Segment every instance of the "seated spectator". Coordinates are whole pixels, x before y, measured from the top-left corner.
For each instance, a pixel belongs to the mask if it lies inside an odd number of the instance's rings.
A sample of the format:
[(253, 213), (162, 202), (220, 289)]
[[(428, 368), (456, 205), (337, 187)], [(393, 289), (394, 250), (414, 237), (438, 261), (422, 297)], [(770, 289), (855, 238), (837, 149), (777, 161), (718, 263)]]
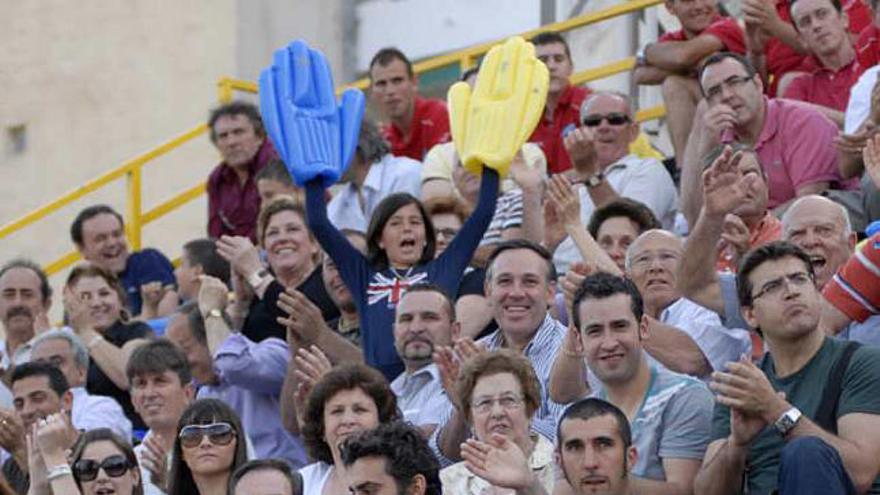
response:
[[(15, 418), (4, 416), (0, 425), (5, 434), (0, 438), (0, 445), (11, 455), (2, 463), (2, 474), (5, 479), (19, 495), (25, 495), (29, 490), (29, 463), (26, 439), (26, 431), (29, 436), (38, 422), (53, 414), (62, 413), (67, 416), (70, 412), (72, 404), (72, 396), (63, 373), (51, 364), (41, 363), (27, 363), (16, 366), (13, 370), (11, 377), (11, 386), (14, 397)], [(62, 421), (60, 428), (66, 430), (67, 445), (63, 449), (69, 449), (76, 438), (75, 431), (68, 421)]]
[(693, 120), (693, 115), (702, 96), (695, 75), (700, 62), (711, 54), (722, 51), (745, 53), (744, 33), (734, 18), (720, 16), (715, 2), (701, 2), (698, 7), (692, 2), (681, 0), (667, 0), (665, 5), (670, 13), (678, 19), (682, 29), (663, 34), (656, 43), (645, 46), (638, 56), (633, 76), (638, 85), (662, 85), (663, 98), (667, 112), (666, 118), (675, 156), (680, 160), (684, 153)]
[(266, 134), (257, 107), (251, 103), (236, 101), (221, 106), (211, 111), (208, 121), (211, 140), (221, 154), (223, 161), (213, 169), (207, 180), (208, 210), (207, 232), (209, 237), (217, 239), (224, 235), (243, 236), (255, 241), (257, 216), (260, 208), (260, 199), (254, 177), (270, 160), (279, 158)]
[[(83, 495), (99, 495), (108, 491), (108, 486), (112, 488), (112, 493), (123, 495), (141, 495), (145, 493), (137, 458), (131, 446), (126, 439), (119, 436), (110, 429), (100, 428), (84, 431), (73, 447), (69, 462), (72, 469), (75, 485)], [(75, 492), (58, 490), (53, 480), (52, 487), (54, 493), (73, 493)]]
[[(15, 365), (28, 361), (33, 338), (37, 335), (49, 330), (51, 326), (48, 315), (52, 302), (52, 289), (48, 281), (48, 277), (39, 265), (27, 259), (20, 258), (9, 261), (0, 268), (0, 321), (4, 330), (5, 338), (0, 344), (0, 369), (9, 370)], [(12, 401), (7, 389), (3, 391), (5, 396)], [(6, 385), (0, 385), (4, 389)]]
[(302, 493), (302, 478), (297, 472), (295, 476), (286, 462), (276, 459), (259, 459), (248, 461), (237, 468), (231, 476), (230, 483), (229, 495), (294, 495)]
[(445, 492), (466, 495), (479, 495), (505, 486), (495, 486), (491, 477), (487, 477), (474, 458), (484, 445), (509, 446), (527, 460), (527, 469), (548, 494), (552, 492), (554, 487), (553, 460), (553, 447), (551, 441), (539, 434), (531, 433), (531, 419), (541, 405), (541, 385), (529, 360), (513, 350), (498, 350), (478, 356), (464, 363), (456, 384), (456, 404), (474, 433), (474, 437), (462, 446), (463, 461), (443, 469), (439, 474)]
[(267, 270), (261, 260), (260, 251), (245, 237), (223, 237), (218, 242), (217, 247), (219, 255), (229, 261), (232, 269), (233, 287), (236, 293), (235, 305), (230, 308), (234, 328), (239, 328), (246, 337), (257, 342), (269, 337), (285, 339), (286, 331), (276, 320), (284, 315), (277, 306), (278, 296), (287, 288), (295, 288), (320, 307), (324, 320), (338, 318), (338, 311), (326, 291), (322, 280), (320, 260), (320, 249), (306, 225), (304, 207), (289, 198), (280, 197), (268, 204), (261, 210), (258, 222), (258, 232), (259, 244), (265, 252)]
[(418, 427), (429, 436), (442, 420), (450, 412), (451, 404), (443, 385), (439, 370), (432, 360), (436, 348), (449, 345), (460, 336), (460, 328), (452, 301), (439, 287), (431, 284), (416, 284), (407, 289), (396, 308), (394, 331), (395, 347), (405, 366), (405, 371), (389, 384), (397, 397), (397, 401), (405, 420)]
[(112, 398), (90, 394), (85, 388), (90, 359), (88, 352), (81, 340), (74, 334), (58, 330), (52, 330), (35, 337), (31, 354), (31, 361), (51, 364), (59, 369), (66, 377), (72, 396), (72, 406), (70, 412), (70, 419), (73, 426), (79, 430), (85, 431), (100, 428), (108, 428), (128, 443), (132, 441), (132, 424), (119, 404)]
[(179, 299), (183, 302), (195, 300), (199, 292), (201, 276), (209, 276), (218, 279), (228, 286), (230, 282), (230, 268), (229, 263), (217, 253), (216, 241), (212, 239), (195, 239), (184, 244), (179, 264), (174, 273), (178, 290)]
[(880, 436), (875, 428), (880, 422), (880, 349), (837, 341), (826, 337), (818, 326), (822, 302), (814, 281), (813, 263), (808, 255), (796, 246), (785, 242), (775, 242), (760, 247), (746, 254), (737, 276), (737, 289), (744, 317), (752, 326), (761, 328), (770, 350), (758, 366), (745, 359), (728, 365), (727, 370), (714, 373), (711, 388), (716, 394), (717, 404), (713, 420), (712, 439), (694, 486), (695, 493), (711, 495), (732, 492), (731, 488), (745, 485), (750, 493), (864, 493), (880, 490), (879, 466), (875, 460), (880, 453)]
[(143, 429), (145, 425), (133, 406), (128, 392), (130, 384), (125, 371), (126, 364), (133, 351), (145, 344), (152, 335), (152, 331), (144, 322), (129, 321), (126, 310), (123, 305), (124, 293), (119, 281), (112, 273), (96, 265), (85, 264), (74, 267), (69, 274), (65, 286), (65, 309), (69, 325), (73, 332), (85, 345), (90, 357), (86, 383), (88, 394), (107, 396), (119, 403), (135, 429)]
[(843, 126), (844, 114), (851, 89), (864, 69), (859, 63), (847, 29), (847, 18), (843, 13), (839, 0), (799, 0), (791, 5), (791, 14), (793, 23), (810, 54), (806, 62), (810, 69), (808, 73), (794, 78), (783, 93), (783, 97), (810, 103), (814, 108), (824, 114), (839, 126)]
[(382, 48), (374, 56), (369, 65), (370, 89), (370, 97), (388, 123), (382, 130), (385, 139), (391, 144), (391, 154), (421, 161), (430, 148), (439, 143), (444, 143), (450, 139), (449, 117), (445, 103), (441, 100), (420, 98), (418, 94), (418, 81), (413, 71), (411, 61), (397, 48)]
[[(612, 92), (599, 92), (588, 97), (581, 108), (581, 119), (583, 126), (568, 135), (565, 142), (574, 164), (574, 182), (585, 184), (579, 189), (582, 223), (587, 224), (594, 210), (620, 197), (629, 197), (645, 203), (667, 229), (673, 225), (677, 206), (677, 193), (671, 177), (661, 163), (654, 159), (641, 159), (628, 152), (628, 147), (638, 134), (639, 125), (634, 121), (634, 113), (628, 96)], [(572, 239), (547, 239), (547, 246), (554, 254), (554, 262), (561, 273), (567, 271), (570, 264), (578, 259), (578, 251)]]
[(855, 45), (856, 55), (860, 66), (864, 69), (870, 68), (880, 63), (880, 28), (878, 28), (878, 8), (880, 8), (877, 0), (868, 0), (867, 2), (873, 14), (871, 21), (860, 32)]
[(138, 458), (145, 495), (161, 495), (165, 493), (168, 477), (168, 467), (171, 463), (171, 457), (177, 434), (177, 424), (183, 412), (192, 401), (196, 392), (192, 384), (192, 377), (185, 355), (175, 346), (164, 338), (149, 343), (137, 349), (131, 356), (126, 367), (126, 373), (130, 382), (131, 402), (149, 428), (141, 444), (134, 448)]
[(416, 197), (420, 197), (421, 163), (405, 156), (394, 156), (373, 122), (366, 120), (361, 123), (360, 134), (357, 147), (350, 166), (340, 181), (343, 185), (327, 206), (329, 220), (339, 229), (347, 229), (366, 232), (368, 224), (378, 204), (387, 196), (396, 192), (406, 192)]
[(296, 468), (306, 465), (305, 451), (300, 441), (284, 431), (279, 412), (280, 395), (289, 357), (288, 348), (285, 341), (271, 337), (256, 344), (238, 332), (232, 331), (224, 311), (227, 300), (227, 289), (219, 280), (205, 277), (197, 300), (186, 303), (170, 321), (165, 336), (184, 352), (197, 387), (196, 399), (211, 398), (220, 399), (236, 412), (249, 435), (257, 458), (281, 458)]
[(335, 263), (343, 280), (353, 295), (359, 311), (364, 354), (367, 363), (381, 370), (389, 380), (403, 372), (403, 365), (393, 347), (393, 339), (390, 334), (394, 310), (403, 291), (409, 286), (418, 282), (433, 281), (449, 294), (456, 293), (464, 273), (492, 217), (498, 193), (499, 183), (497, 171), (485, 166), (482, 172), (480, 199), (477, 207), (451, 245), (438, 258), (434, 258), (436, 242), (434, 230), (422, 204), (414, 197), (405, 193), (398, 193), (388, 196), (377, 206), (367, 231), (367, 257), (357, 251), (328, 220), (325, 205), (322, 199), (325, 189), (318, 179), (307, 183), (307, 210), (309, 227), (325, 251)]
[(834, 145), (837, 129), (827, 118), (802, 103), (779, 99), (769, 99), (763, 96), (763, 84), (748, 60), (737, 54), (725, 52), (711, 56), (703, 65), (700, 76), (700, 84), (706, 98), (695, 116), (694, 132), (689, 140), (681, 180), (683, 210), (689, 220), (697, 216), (702, 198), (700, 191), (701, 158), (721, 143), (736, 141), (753, 146), (768, 177), (769, 208), (784, 210), (796, 197), (819, 193), (829, 189), (852, 189), (858, 186), (855, 181), (843, 181), (837, 166), (837, 156)]
[[(522, 354), (531, 362), (540, 383), (541, 399), (534, 415), (534, 429), (549, 438), (553, 436), (553, 426), (561, 407), (550, 402), (547, 395), (550, 370), (566, 332), (565, 327), (551, 316), (547, 309), (554, 299), (556, 274), (549, 253), (539, 245), (522, 240), (501, 242), (489, 261), (486, 274), (486, 297), (499, 329), (478, 341), (479, 346), (491, 351), (503, 348), (512, 350)], [(466, 418), (460, 410), (455, 410), (431, 438), (432, 448), (443, 466), (460, 461), (460, 446), (467, 438)], [(471, 341), (469, 347), (477, 347)]]
[(587, 398), (570, 405), (559, 420), (557, 434), (558, 448), (557, 453), (558, 463), (571, 490), (577, 495), (589, 495), (597, 493), (596, 488), (604, 489), (604, 495), (628, 495), (632, 493), (633, 478), (629, 476), (632, 468), (637, 464), (639, 454), (633, 443), (629, 421), (622, 411), (611, 403), (595, 398)]
[[(340, 315), (337, 319), (328, 321), (326, 325), (356, 347), (361, 348), (361, 337), (359, 315), (352, 295), (343, 281), (335, 264), (329, 256), (323, 256), (322, 265), (322, 277), (325, 289), (330, 298), (338, 309)], [(361, 253), (366, 253), (366, 239), (362, 232), (343, 230), (343, 234), (350, 244)], [(304, 338), (302, 346), (318, 343), (316, 338)], [(314, 327), (307, 328), (303, 327), (302, 331), (313, 330)], [(308, 333), (308, 335), (322, 335), (324, 334)], [(323, 349), (327, 350), (325, 344)]]
[(304, 202), (304, 191), (295, 185), (289, 172), (284, 162), (278, 159), (271, 159), (266, 164), (255, 176), (256, 187), (260, 198), (260, 203), (261, 207), (267, 204), (276, 197), (281, 195), (293, 197), (295, 201), (300, 203)]
[(625, 197), (620, 197), (595, 210), (592, 215), (587, 226), (588, 231), (598, 244), (601, 249), (611, 258), (622, 272), (625, 268), (625, 258), (627, 249), (637, 237), (647, 230), (661, 228), (660, 222), (649, 208), (641, 202)]
[(376, 494), (399, 495), (442, 495), (438, 464), (427, 444), (416, 429), (404, 422), (394, 422), (380, 425), (373, 429), (365, 431), (345, 442), (342, 449), (341, 455), (349, 480), (349, 490), (352, 495), (369, 495)]
[[(573, 323), (578, 335), (572, 341), (580, 341), (589, 367), (602, 386), (592, 394), (626, 410), (633, 420), (633, 443), (639, 453), (637, 461), (631, 468), (633, 491), (640, 493), (691, 493), (693, 478), (708, 444), (712, 403), (712, 396), (704, 384), (690, 377), (669, 371), (666, 367), (651, 363), (642, 351), (654, 337), (651, 326), (644, 316), (642, 299), (635, 283), (618, 276), (602, 272), (586, 277), (573, 300)], [(573, 349), (564, 348), (555, 360), (553, 383), (557, 386), (566, 382), (566, 388), (580, 388), (574, 395), (558, 386), (551, 388), (554, 398), (568, 402), (585, 393), (587, 384), (582, 372), (583, 356)]]
[(792, 79), (802, 74), (807, 51), (798, 33), (792, 23), (790, 12), (791, 0), (778, 0), (772, 3), (765, 0), (743, 0), (742, 9), (748, 58), (765, 84), (764, 90), (769, 97), (782, 95)]
[(530, 41), (535, 47), (535, 56), (549, 68), (550, 80), (543, 116), (528, 141), (538, 144), (546, 157), (547, 173), (553, 174), (569, 170), (572, 166), (569, 156), (563, 145), (563, 141), (568, 133), (578, 127), (580, 107), (586, 96), (591, 93), (588, 87), (572, 86), (569, 79), (574, 70), (569, 46), (564, 37), (557, 32), (543, 32), (532, 37)]
[(303, 439), (310, 456), (315, 462), (299, 470), (303, 480), (303, 494), (345, 494), (349, 487), (340, 450), (345, 441), (359, 433), (376, 427), (381, 423), (388, 423), (400, 419), (395, 396), (382, 375), (374, 369), (361, 364), (345, 364), (327, 371), (310, 389), (303, 414)]
[(108, 205), (97, 205), (81, 210), (70, 227), (71, 239), (84, 259), (108, 271), (120, 280), (124, 288), (122, 303), (127, 307), (131, 314), (146, 319), (164, 316), (171, 313), (178, 304), (177, 298), (173, 285), (175, 281), (172, 263), (160, 252), (149, 247), (129, 254), (122, 216)]
[(224, 495), (228, 493), (229, 480), (233, 472), (248, 460), (246, 445), (247, 436), (237, 415), (227, 404), (217, 399), (198, 399), (184, 410), (178, 423), (169, 474), (169, 494)]

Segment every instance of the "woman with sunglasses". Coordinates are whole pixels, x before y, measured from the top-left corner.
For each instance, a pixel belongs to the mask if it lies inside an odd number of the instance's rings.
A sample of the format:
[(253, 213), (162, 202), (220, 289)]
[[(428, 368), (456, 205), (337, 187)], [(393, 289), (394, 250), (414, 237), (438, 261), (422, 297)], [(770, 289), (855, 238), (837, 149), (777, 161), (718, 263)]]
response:
[(324, 374), (309, 393), (303, 417), (302, 437), (309, 454), (316, 462), (303, 468), (299, 472), (303, 479), (303, 495), (333, 495), (350, 493), (342, 468), (340, 447), (346, 439), (357, 433), (400, 418), (395, 395), (382, 375), (377, 370), (362, 364), (348, 364), (335, 367)]
[(232, 472), (247, 461), (246, 438), (237, 414), (225, 403), (216, 399), (202, 399), (194, 402), (184, 411), (178, 424), (177, 435), (174, 445), (169, 478), (168, 495), (226, 495), (229, 479)]
[(73, 474), (80, 492), (84, 495), (95, 495), (99, 493), (114, 493), (118, 495), (143, 495), (143, 487), (137, 460), (133, 450), (127, 442), (107, 428), (85, 431), (74, 446), (71, 455), (71, 462)]

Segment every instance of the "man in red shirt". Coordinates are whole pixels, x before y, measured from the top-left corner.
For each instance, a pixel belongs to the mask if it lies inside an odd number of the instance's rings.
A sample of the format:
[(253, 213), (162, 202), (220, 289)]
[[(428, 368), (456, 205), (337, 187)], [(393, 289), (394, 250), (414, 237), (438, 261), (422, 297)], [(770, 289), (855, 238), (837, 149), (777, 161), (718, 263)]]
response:
[(255, 176), (269, 160), (279, 158), (266, 136), (259, 112), (254, 105), (244, 102), (233, 102), (219, 107), (211, 112), (208, 123), (212, 142), (221, 153), (223, 160), (209, 175), (207, 189), (209, 208), (208, 235), (215, 240), (223, 235), (245, 236), (255, 241), (256, 221), (260, 206), (260, 198), (255, 181)]
[(436, 99), (424, 99), (419, 97), (417, 79), (413, 71), (411, 63), (403, 53), (396, 48), (383, 48), (373, 58), (370, 64), (370, 94), (379, 111), (388, 122), (382, 129), (383, 136), (390, 142), (392, 155), (407, 157), (421, 161), (429, 149), (437, 144), (446, 142), (450, 139), (448, 113), (444, 102)]
[(661, 84), (667, 115), (667, 121), (675, 154), (680, 163), (689, 137), (697, 104), (702, 97), (695, 75), (699, 62), (715, 52), (724, 51), (744, 53), (745, 49), (743, 32), (734, 18), (720, 17), (715, 0), (667, 0), (664, 5), (680, 22), (682, 29), (664, 34), (657, 43), (647, 45), (637, 58), (637, 66), (634, 73), (636, 84), (653, 85)]
[(799, 35), (811, 54), (809, 61), (810, 70), (792, 81), (785, 90), (784, 97), (807, 102), (842, 127), (850, 90), (862, 72), (848, 32), (848, 21), (838, 0), (799, 0), (791, 5), (791, 16)]
[(569, 79), (573, 71), (573, 65), (568, 44), (560, 34), (555, 32), (545, 32), (537, 35), (530, 40), (535, 46), (537, 58), (547, 66), (550, 76), (548, 92), (543, 117), (529, 139), (540, 146), (547, 160), (547, 171), (550, 175), (571, 169), (572, 165), (567, 152), (562, 144), (566, 135), (579, 126), (580, 108), (583, 101), (590, 92), (589, 88), (572, 86)]
[(873, 20), (861, 31), (856, 44), (856, 48), (859, 64), (865, 69), (872, 67), (880, 63), (880, 28), (877, 27), (880, 25), (880, 16), (877, 15), (880, 2), (877, 0), (870, 0), (870, 6), (873, 11)]

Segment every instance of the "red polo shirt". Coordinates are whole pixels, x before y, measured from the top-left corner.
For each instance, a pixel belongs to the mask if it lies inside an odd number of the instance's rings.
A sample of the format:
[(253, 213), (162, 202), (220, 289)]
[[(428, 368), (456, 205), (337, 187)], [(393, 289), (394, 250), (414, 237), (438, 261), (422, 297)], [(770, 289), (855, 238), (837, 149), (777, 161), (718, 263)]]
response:
[[(775, 96), (779, 80), (783, 74), (793, 71), (800, 71), (806, 56), (799, 53), (791, 47), (775, 37), (768, 40), (765, 46), (766, 65), (768, 74), (771, 78), (771, 82), (765, 89), (766, 95)], [(777, 0), (775, 4), (777, 15), (785, 22), (792, 24), (789, 9), (789, 0)]]
[(819, 60), (811, 56), (808, 63), (814, 68), (809, 73), (795, 78), (789, 85), (785, 92), (784, 97), (820, 105), (840, 111), (845, 112), (849, 97), (851, 87), (856, 83), (863, 70), (856, 57), (848, 64), (836, 71), (831, 70), (821, 66)]
[(849, 32), (856, 34), (860, 33), (866, 28), (872, 24), (873, 20), (873, 14), (870, 8), (867, 4), (867, 0), (845, 0), (843, 3), (843, 11), (847, 14), (849, 22)]
[[(724, 44), (724, 50), (744, 54), (745, 50), (744, 32), (735, 19), (728, 17), (718, 16), (709, 26), (697, 35), (711, 34)], [(689, 39), (683, 29), (675, 31), (667, 32), (659, 38), (658, 42), (671, 41), (685, 41)]]
[(409, 135), (405, 136), (402, 130), (393, 124), (383, 126), (382, 131), (385, 138), (391, 145), (393, 156), (403, 156), (422, 161), (428, 150), (435, 145), (449, 141), (450, 137), (449, 117), (445, 102), (435, 99), (423, 99), (416, 96), (414, 102), (414, 112)]
[(861, 31), (855, 47), (857, 52), (857, 56), (860, 66), (865, 69), (869, 68), (880, 63), (880, 30), (875, 25), (871, 24)]
[(545, 112), (528, 141), (538, 144), (541, 148), (547, 160), (547, 174), (553, 174), (565, 171), (572, 167), (568, 154), (563, 143), (565, 135), (579, 126), (580, 116), (580, 108), (583, 101), (591, 92), (588, 88), (569, 85), (562, 94), (553, 113), (552, 118), (548, 119)]
[(268, 137), (248, 166), (248, 177), (244, 184), (240, 183), (238, 176), (232, 168), (223, 162), (210, 173), (206, 187), (208, 196), (209, 210), (208, 236), (217, 239), (222, 235), (231, 235), (246, 236), (255, 242), (256, 224), (260, 206), (260, 199), (254, 178), (267, 162), (278, 157)]

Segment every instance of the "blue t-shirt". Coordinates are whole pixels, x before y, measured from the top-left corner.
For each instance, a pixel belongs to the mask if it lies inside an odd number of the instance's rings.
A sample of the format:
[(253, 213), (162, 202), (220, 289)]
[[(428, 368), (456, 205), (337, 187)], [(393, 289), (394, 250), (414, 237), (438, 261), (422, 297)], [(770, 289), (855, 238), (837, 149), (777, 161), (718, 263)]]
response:
[(390, 267), (372, 267), (365, 256), (354, 248), (332, 223), (328, 220), (323, 188), (320, 180), (312, 180), (306, 184), (307, 220), (311, 231), (324, 250), (335, 263), (344, 282), (353, 296), (360, 319), (362, 343), (365, 361), (382, 372), (390, 382), (403, 371), (403, 364), (394, 348), (393, 325), (395, 308), (401, 296), (410, 285), (429, 281), (438, 285), (450, 295), (456, 294), (464, 272), (494, 214), (499, 186), (498, 172), (484, 166), (478, 206), (444, 252), (437, 258), (427, 263), (416, 265), (405, 271), (396, 270)]
[(125, 289), (127, 296), (127, 305), (133, 316), (141, 313), (142, 302), (140, 287), (145, 284), (156, 281), (161, 282), (163, 286), (175, 284), (174, 268), (169, 259), (156, 249), (148, 248), (130, 254), (124, 271), (118, 275)]

